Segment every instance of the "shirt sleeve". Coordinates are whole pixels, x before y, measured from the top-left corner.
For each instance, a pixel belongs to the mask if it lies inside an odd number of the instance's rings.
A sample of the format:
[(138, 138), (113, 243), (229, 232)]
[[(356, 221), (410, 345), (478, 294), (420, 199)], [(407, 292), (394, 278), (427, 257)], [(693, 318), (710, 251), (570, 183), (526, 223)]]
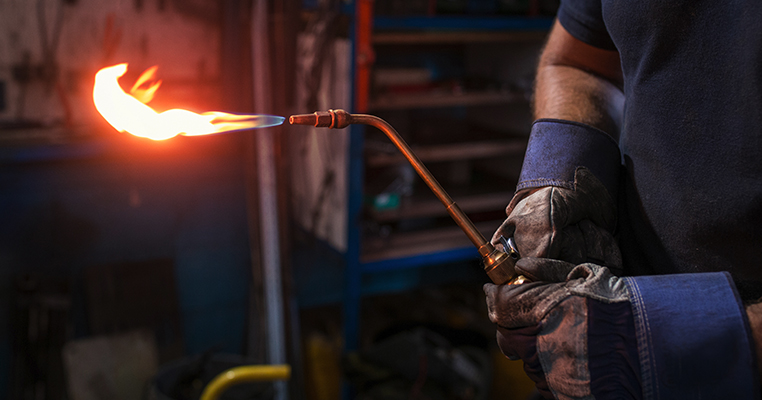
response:
[(575, 174), (578, 167), (587, 167), (604, 185), (613, 199), (617, 199), (617, 189), (621, 164), (618, 143), (604, 132), (589, 125), (576, 122), (557, 119), (538, 119), (532, 126), (520, 176), (516, 190), (548, 186), (556, 186), (575, 189)]
[(760, 392), (754, 345), (744, 308), (728, 272), (707, 273), (646, 276), (624, 278), (630, 293), (639, 353), (643, 398), (648, 399), (694, 399), (705, 398), (760, 399)]
[(607, 50), (617, 50), (609, 34), (604, 21), (602, 13), (602, 5), (601, 0), (562, 0), (558, 12), (557, 17), (562, 26), (574, 37), (592, 46)]

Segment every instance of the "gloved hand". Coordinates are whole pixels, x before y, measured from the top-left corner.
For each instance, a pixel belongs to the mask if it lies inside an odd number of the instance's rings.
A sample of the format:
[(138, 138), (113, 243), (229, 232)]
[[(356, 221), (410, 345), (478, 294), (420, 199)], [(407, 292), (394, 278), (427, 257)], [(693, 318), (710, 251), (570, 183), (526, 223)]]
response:
[(584, 124), (556, 119), (540, 119), (533, 124), (518, 185), (518, 192), (507, 208), (508, 218), (495, 235), (492, 243), (499, 248), (498, 236), (513, 237), (522, 257), (546, 257), (542, 259), (523, 258), (516, 263), (516, 271), (534, 282), (517, 285), (485, 285), (490, 317), (498, 326), (498, 343), (507, 356), (524, 359), (525, 370), (546, 397), (571, 398), (629, 398), (668, 399), (761, 398), (753, 338), (749, 335), (748, 320), (731, 275), (725, 272), (628, 277), (616, 278), (620, 255), (611, 235), (615, 226), (614, 204), (621, 160), (618, 144), (606, 133)]
[(560, 260), (525, 258), (516, 263), (516, 271), (533, 281), (518, 285), (484, 285), (490, 319), (498, 325), (497, 341), (504, 354), (510, 358), (523, 360), (525, 371), (546, 398), (569, 399), (573, 398), (722, 399), (760, 399), (760, 388), (755, 348), (745, 310), (729, 273), (721, 272), (629, 277), (615, 277), (607, 268), (592, 264), (574, 265)]
[(526, 374), (535, 382), (540, 393), (547, 398), (611, 398), (612, 393), (617, 398), (642, 398), (639, 384), (640, 374), (637, 343), (630, 301), (630, 294), (623, 280), (613, 275), (608, 268), (593, 264), (576, 265), (555, 259), (521, 258), (516, 265), (517, 272), (530, 279), (531, 283), (516, 285), (500, 285), (488, 284), (484, 285), (490, 320), (498, 325), (497, 340), (502, 352), (511, 359), (523, 359)]
[(612, 235), (616, 222), (616, 212), (614, 203), (606, 188), (587, 168), (579, 167), (575, 170), (573, 189), (556, 186), (549, 186), (519, 191), (510, 202), (506, 209), (507, 218), (494, 234), (491, 243), (501, 249), (500, 236), (513, 237), (521, 257), (535, 257), (559, 259), (576, 264), (587, 262), (593, 262), (605, 265), (617, 273), (621, 272), (622, 262), (618, 246)]

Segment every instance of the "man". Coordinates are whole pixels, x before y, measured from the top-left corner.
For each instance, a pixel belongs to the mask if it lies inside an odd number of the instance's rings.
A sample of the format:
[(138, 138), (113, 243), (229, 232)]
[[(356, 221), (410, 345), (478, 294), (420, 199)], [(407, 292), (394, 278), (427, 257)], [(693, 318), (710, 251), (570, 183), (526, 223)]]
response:
[(523, 359), (525, 370), (546, 398), (645, 398), (649, 399), (714, 398), (760, 398), (758, 358), (762, 338), (762, 267), (759, 255), (762, 238), (762, 30), (759, 26), (762, 3), (756, 0), (709, 1), (705, 0), (564, 0), (538, 66), (534, 104), (536, 117), (516, 195), (507, 208), (508, 218), (493, 237), (513, 236), (522, 257), (516, 269), (533, 282), (517, 285), (485, 285), (490, 318), (498, 325), (498, 343), (508, 358)]

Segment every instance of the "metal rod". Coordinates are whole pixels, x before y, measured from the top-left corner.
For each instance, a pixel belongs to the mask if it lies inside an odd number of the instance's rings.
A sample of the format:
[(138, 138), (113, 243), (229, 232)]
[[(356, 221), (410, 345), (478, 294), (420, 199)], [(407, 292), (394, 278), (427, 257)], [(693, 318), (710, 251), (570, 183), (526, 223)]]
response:
[(448, 212), (454, 220), (461, 228), (474, 245), (480, 250), (480, 256), (486, 256), (491, 250), (491, 245), (440, 184), (418, 157), (414, 154), (409, 146), (394, 128), (384, 120), (376, 116), (363, 114), (351, 114), (350, 123), (359, 123), (373, 126), (384, 132), (395, 145), (403, 154), (419, 175), (442, 203)]
[(442, 203), (452, 218), (476, 247), (484, 262), (484, 270), (493, 282), (499, 284), (510, 283), (510, 284), (523, 282), (524, 277), (517, 277), (514, 267), (515, 261), (518, 257), (518, 253), (513, 253), (509, 256), (506, 252), (498, 250), (489, 242), (485, 238), (472, 222), (443, 188), (393, 127), (385, 121), (377, 116), (362, 114), (350, 114), (343, 110), (331, 110), (327, 111), (320, 111), (310, 114), (292, 115), (289, 119), (290, 124), (303, 125), (308, 125), (338, 129), (344, 128), (351, 124), (363, 124), (373, 126), (384, 132), (401, 152), (428, 186)]
[(223, 393), (231, 387), (240, 384), (262, 381), (279, 381), (288, 380), (291, 375), (291, 369), (289, 365), (247, 365), (231, 368), (222, 372), (213, 379), (204, 389), (199, 399), (202, 400), (216, 400), (220, 398)]
[(342, 110), (332, 110), (328, 112), (317, 112), (313, 114), (292, 115), (289, 120), (290, 124), (313, 125), (318, 127), (343, 128), (350, 124), (363, 124), (373, 126), (384, 132), (393, 143), (403, 154), (408, 161), (445, 207), (449, 214), (461, 228), (478, 250), (480, 255), (484, 257), (490, 254), (494, 248), (485, 238), (472, 222), (443, 188), (395, 129), (385, 121), (377, 116), (364, 114), (350, 114)]
[[(261, 229), (263, 273), (269, 358), (268, 362), (272, 364), (286, 364), (286, 342), (283, 301), (277, 200), (276, 195), (277, 191), (274, 152), (274, 141), (271, 130), (264, 130), (256, 135), (259, 180), (260, 184), (260, 224)], [(252, 72), (254, 87), (254, 105), (263, 111), (271, 108), (269, 92), (269, 69), (266, 56), (269, 52), (268, 43), (267, 0), (255, 0), (252, 6), (251, 20), (252, 50)], [(285, 400), (289, 398), (286, 381), (274, 381), (275, 400)]]

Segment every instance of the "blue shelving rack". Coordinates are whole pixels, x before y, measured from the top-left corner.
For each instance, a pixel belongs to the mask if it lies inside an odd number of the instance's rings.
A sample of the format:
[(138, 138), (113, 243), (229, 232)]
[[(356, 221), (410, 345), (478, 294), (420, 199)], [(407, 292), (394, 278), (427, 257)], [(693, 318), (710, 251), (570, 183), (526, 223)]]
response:
[[(363, 217), (364, 185), (364, 164), (363, 154), (365, 127), (353, 124), (350, 128), (349, 160), (347, 173), (348, 185), (347, 251), (341, 253), (316, 239), (311, 241), (319, 250), (321, 260), (305, 252), (307, 261), (316, 264), (308, 274), (300, 278), (297, 270), (297, 280), (302, 279), (302, 283), (296, 282), (301, 307), (307, 307), (337, 302), (341, 303), (343, 321), (344, 349), (347, 353), (358, 349), (361, 320), (361, 301), (364, 296), (415, 288), (416, 279), (400, 279), (406, 275), (414, 275), (418, 272), (437, 265), (473, 262), (474, 268), (466, 273), (473, 277), (480, 277), (484, 273), (478, 266), (480, 258), (475, 248), (471, 245), (401, 257), (364, 261), (361, 257), (361, 222)], [(449, 16), (372, 17), (373, 30), (377, 33), (397, 32), (422, 33), (438, 32), (451, 34), (460, 32), (499, 33), (547, 32), (553, 24), (553, 18), (549, 17), (448, 15)], [(352, 52), (353, 65), (351, 81), (356, 83), (359, 72), (356, 60), (361, 56), (362, 48), (358, 44), (358, 35), (362, 36), (361, 30), (369, 27), (359, 25), (358, 8), (372, 3), (366, 0), (354, 0), (342, 10), (352, 16), (350, 38), (354, 44)], [(368, 94), (358, 94), (358, 87), (353, 87), (353, 107), (350, 112), (366, 112), (367, 99), (360, 98)], [(357, 104), (365, 105), (358, 109)]]

